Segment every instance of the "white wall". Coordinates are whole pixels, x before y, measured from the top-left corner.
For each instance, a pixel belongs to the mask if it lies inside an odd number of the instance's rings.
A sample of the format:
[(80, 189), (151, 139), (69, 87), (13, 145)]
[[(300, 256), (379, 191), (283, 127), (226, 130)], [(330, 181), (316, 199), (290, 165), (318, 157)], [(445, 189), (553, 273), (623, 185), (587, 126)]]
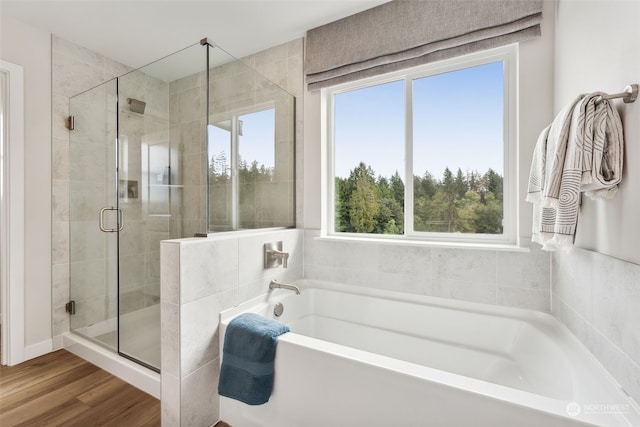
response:
[[(555, 111), (559, 111), (561, 107), (578, 94), (592, 91), (621, 92), (626, 85), (640, 82), (640, 26), (636, 24), (640, 18), (640, 2), (614, 0), (602, 1), (568, 1), (562, 0), (558, 2), (557, 13), (555, 67)], [(624, 124), (625, 144), (625, 162), (622, 182), (614, 200), (591, 201), (585, 196), (581, 208), (576, 236), (576, 245), (640, 264), (640, 225), (637, 220), (637, 214), (640, 210), (640, 102), (625, 104), (620, 99), (616, 103)]]
[(0, 18), (0, 58), (24, 67), (25, 109), (25, 260), (25, 356), (29, 358), (51, 351), (51, 55), (50, 34), (2, 14)]
[[(640, 207), (640, 101), (631, 104), (615, 101), (624, 123), (625, 141), (625, 170), (620, 188), (614, 200), (593, 202), (584, 197), (579, 217), (576, 245), (590, 250), (576, 248), (570, 254), (554, 253), (552, 259), (552, 296), (553, 314), (575, 334), (636, 401), (640, 401), (640, 267), (640, 229), (636, 220)], [(572, 1), (560, 0), (557, 6), (555, 68), (555, 112), (578, 93), (601, 90), (612, 93), (622, 91), (625, 85), (640, 82), (640, 26), (632, 24), (640, 19), (640, 1)]]

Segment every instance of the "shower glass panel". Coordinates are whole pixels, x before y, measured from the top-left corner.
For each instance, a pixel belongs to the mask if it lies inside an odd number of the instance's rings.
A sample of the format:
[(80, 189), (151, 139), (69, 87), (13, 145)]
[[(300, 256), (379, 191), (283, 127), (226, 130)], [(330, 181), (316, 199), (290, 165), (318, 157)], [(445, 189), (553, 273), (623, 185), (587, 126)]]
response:
[[(119, 204), (125, 224), (119, 234), (119, 353), (154, 368), (160, 368), (160, 242), (171, 238), (192, 237), (194, 233), (205, 231), (206, 206), (198, 197), (206, 197), (205, 161), (206, 97), (206, 83), (202, 77), (206, 76), (206, 47), (197, 44), (118, 78), (119, 106), (118, 110), (119, 134)], [(191, 221), (186, 227), (183, 221), (187, 215)], [(187, 161), (192, 162), (188, 167), (182, 167)], [(189, 192), (193, 186), (195, 194)]]
[(100, 228), (118, 230), (116, 159), (116, 141), (117, 131), (116, 114), (117, 80), (111, 81), (71, 98), (69, 106), (70, 113), (75, 119), (75, 129), (69, 133), (69, 189), (70, 193), (69, 210), (70, 223), (69, 232), (70, 284), (70, 299), (75, 301), (76, 313), (69, 318), (71, 330), (112, 349), (117, 351), (118, 232), (102, 232)]
[(208, 44), (197, 44), (89, 90), (70, 99), (69, 108), (76, 127), (69, 132), (69, 198), (70, 292), (76, 311), (70, 318), (71, 330), (151, 369), (160, 370), (160, 241), (210, 232), (254, 228), (294, 226), (294, 121), (294, 98), (284, 90), (223, 50)]
[(209, 187), (208, 232), (275, 227), (295, 227), (295, 127), (295, 99), (291, 94), (247, 65), (245, 61), (237, 60), (218, 47), (211, 47), (210, 51), (209, 92)]

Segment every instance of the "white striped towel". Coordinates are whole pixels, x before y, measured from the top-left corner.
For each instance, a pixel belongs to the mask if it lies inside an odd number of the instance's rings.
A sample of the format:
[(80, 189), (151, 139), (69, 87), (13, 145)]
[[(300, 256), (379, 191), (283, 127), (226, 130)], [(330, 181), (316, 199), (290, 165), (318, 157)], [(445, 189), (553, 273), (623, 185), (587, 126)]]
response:
[(601, 92), (579, 96), (561, 110), (550, 126), (544, 129), (539, 136), (533, 157), (526, 200), (533, 203), (533, 228), (532, 241), (542, 244), (544, 250), (570, 249), (574, 242), (580, 202), (580, 193), (584, 192), (593, 199), (612, 198), (615, 194), (622, 176), (623, 158), (623, 140), (622, 125), (619, 115), (609, 101), (601, 99)]

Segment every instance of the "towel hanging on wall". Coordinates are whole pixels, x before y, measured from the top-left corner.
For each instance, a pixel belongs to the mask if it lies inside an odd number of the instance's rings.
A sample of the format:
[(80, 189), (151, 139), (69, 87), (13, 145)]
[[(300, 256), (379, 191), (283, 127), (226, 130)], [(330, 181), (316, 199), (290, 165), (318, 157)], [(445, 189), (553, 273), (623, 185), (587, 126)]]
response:
[(623, 160), (623, 132), (620, 116), (612, 104), (600, 92), (579, 96), (561, 110), (550, 126), (544, 129), (538, 139), (533, 157), (526, 200), (533, 203), (533, 228), (532, 241), (542, 244), (544, 250), (570, 249), (574, 242), (580, 202), (580, 193), (584, 192), (593, 199), (609, 199), (614, 197), (622, 176)]

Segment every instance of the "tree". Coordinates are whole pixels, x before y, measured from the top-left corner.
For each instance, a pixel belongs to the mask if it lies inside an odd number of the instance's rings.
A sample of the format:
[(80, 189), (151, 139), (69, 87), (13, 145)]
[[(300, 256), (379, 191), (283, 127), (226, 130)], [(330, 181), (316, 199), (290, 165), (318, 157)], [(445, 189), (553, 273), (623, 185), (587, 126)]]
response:
[(379, 206), (376, 193), (376, 186), (373, 177), (373, 171), (362, 162), (355, 170), (355, 189), (351, 195), (349, 212), (350, 222), (357, 233), (368, 233), (374, 230), (376, 223), (375, 218), (379, 211)]
[(468, 189), (468, 184), (466, 178), (463, 174), (460, 168), (458, 168), (456, 175), (454, 179), (453, 185), (455, 192), (457, 198), (464, 198), (466, 193)]
[[(463, 173), (459, 167), (455, 175), (446, 167), (441, 180), (436, 179), (428, 170), (421, 176), (414, 176), (413, 213), (414, 229), (417, 231), (463, 233), (502, 233), (502, 220), (503, 214), (502, 197), (503, 177), (491, 169), (482, 174), (477, 171)], [(397, 170), (391, 177), (379, 176), (375, 178), (375, 173), (371, 167), (362, 162), (351, 171), (348, 178), (335, 177), (336, 199), (336, 231), (385, 234), (404, 234), (404, 184)]]
[(485, 197), (485, 203), (477, 205), (475, 212), (476, 216), (475, 225), (476, 233), (491, 234), (498, 234), (502, 233), (503, 229), (502, 221), (503, 217), (503, 210), (502, 201), (498, 201), (493, 193), (489, 192)]

